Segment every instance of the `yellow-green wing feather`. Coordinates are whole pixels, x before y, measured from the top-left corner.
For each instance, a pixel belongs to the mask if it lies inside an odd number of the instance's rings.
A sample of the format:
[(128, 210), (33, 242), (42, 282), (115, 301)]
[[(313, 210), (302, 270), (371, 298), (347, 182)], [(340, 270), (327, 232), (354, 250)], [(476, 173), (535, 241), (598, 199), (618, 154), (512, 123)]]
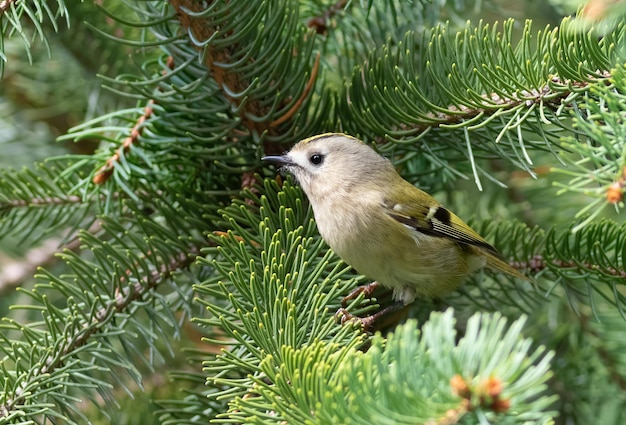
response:
[(443, 237), (454, 240), (460, 243), (476, 246), (488, 252), (497, 254), (496, 250), (476, 232), (458, 217), (439, 204), (435, 204), (428, 207), (424, 206), (414, 206), (398, 203), (392, 205), (388, 203), (386, 206), (387, 214), (401, 223), (413, 228), (419, 232), (433, 236)]
[(419, 232), (432, 236), (448, 238), (459, 243), (477, 247), (486, 259), (487, 265), (492, 268), (522, 279), (528, 279), (502, 259), (495, 248), (458, 217), (448, 210), (427, 194), (411, 185), (409, 193), (405, 193), (401, 199), (417, 199), (423, 202), (410, 204), (394, 202), (392, 198), (385, 200), (384, 204), (387, 214), (399, 222), (414, 229)]

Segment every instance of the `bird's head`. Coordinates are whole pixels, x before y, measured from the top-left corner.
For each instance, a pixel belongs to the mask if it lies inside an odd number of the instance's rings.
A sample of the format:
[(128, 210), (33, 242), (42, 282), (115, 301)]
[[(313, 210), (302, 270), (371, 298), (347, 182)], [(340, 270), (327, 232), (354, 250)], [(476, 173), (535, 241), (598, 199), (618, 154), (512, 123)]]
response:
[(390, 162), (378, 154), (371, 148), (359, 140), (344, 134), (328, 133), (302, 140), (293, 147), (289, 152), (279, 156), (267, 156), (262, 159), (278, 166), (292, 174), (297, 180), (313, 204), (322, 197), (333, 196), (339, 194), (343, 195), (364, 184), (379, 184), (385, 182), (380, 177), (386, 173), (396, 173)]

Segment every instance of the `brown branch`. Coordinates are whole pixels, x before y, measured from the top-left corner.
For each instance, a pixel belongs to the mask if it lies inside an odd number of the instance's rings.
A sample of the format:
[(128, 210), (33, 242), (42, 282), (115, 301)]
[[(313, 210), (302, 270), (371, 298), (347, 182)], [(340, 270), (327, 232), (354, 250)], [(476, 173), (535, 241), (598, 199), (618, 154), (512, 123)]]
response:
[(152, 116), (153, 110), (154, 100), (150, 99), (144, 109), (144, 113), (139, 118), (131, 130), (130, 135), (126, 137), (120, 146), (115, 152), (96, 173), (92, 180), (96, 184), (100, 185), (106, 182), (110, 178), (113, 173), (115, 165), (124, 154), (128, 153), (132, 146), (138, 143), (139, 138), (142, 134), (145, 122)]
[[(252, 82), (242, 74), (219, 64), (230, 64), (241, 46), (236, 42), (221, 47), (215, 43), (200, 46), (199, 44), (214, 37), (220, 29), (214, 22), (207, 18), (198, 16), (211, 2), (201, 2), (194, 0), (169, 0), (177, 12), (181, 28), (191, 33), (193, 39), (198, 41), (193, 44), (197, 50), (202, 52), (205, 67), (210, 71), (222, 94), (238, 111), (244, 131), (238, 136), (248, 136), (250, 133), (276, 135), (278, 126), (293, 117), (309, 94), (316, 80), (319, 69), (319, 53), (316, 59), (312, 72), (303, 92), (292, 108), (282, 116), (270, 122), (255, 120), (250, 117), (269, 116), (271, 105), (264, 105), (257, 99), (250, 97), (244, 99), (238, 96), (233, 96), (232, 93), (240, 93), (246, 90)], [(264, 153), (281, 152), (288, 147), (283, 144), (266, 142), (264, 146)], [(345, 0), (341, 0), (336, 7), (341, 8)], [(196, 16), (189, 15), (186, 11), (199, 14)], [(249, 58), (249, 62), (254, 63), (254, 58)], [(232, 37), (233, 33), (227, 33), (226, 36)], [(238, 130), (234, 130), (235, 135)]]
[(287, 113), (275, 120), (269, 124), (270, 128), (275, 127), (285, 122), (293, 116), (298, 110), (308, 95), (314, 85), (318, 72), (320, 61), (320, 54), (318, 51), (311, 73), (310, 77), (300, 97), (294, 104)]
[[(227, 64), (231, 62), (231, 58), (240, 47), (236, 44), (223, 47), (217, 47), (212, 42), (207, 46), (194, 46), (197, 50), (202, 51), (204, 59), (204, 65), (211, 71), (211, 75), (217, 83), (223, 95), (240, 110), (240, 117), (243, 125), (251, 132), (262, 133), (268, 129), (267, 123), (257, 122), (249, 118), (249, 116), (262, 116), (266, 114), (268, 107), (262, 107), (258, 100), (247, 98), (244, 106), (239, 108), (243, 99), (233, 97), (230, 93), (240, 93), (249, 87), (250, 83), (239, 73), (233, 72), (215, 63), (223, 63)], [(177, 12), (182, 29), (190, 30), (194, 39), (203, 42), (212, 38), (219, 29), (211, 20), (201, 17), (188, 15), (185, 10), (198, 13), (204, 11), (206, 2), (200, 2), (196, 0), (169, 0)]]
[[(219, 26), (207, 18), (200, 16), (200, 12), (204, 11), (206, 4), (195, 0), (169, 0), (177, 13), (181, 28), (189, 32), (197, 42), (193, 44), (196, 49), (202, 52), (205, 67), (210, 71), (222, 94), (239, 112), (242, 125), (248, 130), (242, 135), (246, 136), (251, 133), (262, 134), (266, 132), (274, 135), (276, 127), (290, 119), (295, 115), (311, 92), (318, 74), (320, 61), (320, 54), (318, 53), (308, 81), (300, 97), (284, 115), (271, 122), (261, 122), (250, 117), (267, 115), (271, 106), (263, 106), (259, 100), (247, 97), (243, 106), (244, 98), (231, 94), (244, 92), (252, 83), (240, 73), (219, 64), (229, 64), (240, 47), (236, 42), (222, 47), (212, 43), (205, 45), (198, 45), (214, 37), (220, 30)], [(151, 117), (154, 100), (150, 100), (144, 112), (131, 131), (130, 135), (125, 139), (117, 150), (97, 172), (92, 179), (93, 183), (100, 185), (106, 182), (113, 174), (115, 165), (123, 155), (129, 151), (133, 145), (137, 143), (143, 129), (143, 124)], [(342, 0), (328, 10), (333, 12), (344, 7), (346, 2)], [(230, 32), (226, 35), (232, 36)], [(285, 147), (279, 146), (281, 150)]]
[[(44, 197), (42, 198), (36, 197), (28, 199), (16, 199), (0, 202), (0, 212), (13, 208), (30, 207), (64, 206), (64, 205), (84, 203), (91, 201), (93, 198), (84, 199), (83, 197), (75, 195), (69, 195), (65, 197)], [(96, 196), (103, 202), (108, 198), (116, 199), (125, 198), (126, 194), (122, 192), (113, 192), (107, 195), (102, 194)], [(145, 197), (161, 196), (163, 192), (159, 190), (149, 193), (145, 191), (137, 191), (136, 194)]]
[[(563, 80), (559, 77), (552, 77), (550, 81), (540, 88), (529, 91), (521, 90), (518, 97), (502, 97), (496, 93), (488, 93), (481, 96), (484, 100), (480, 106), (471, 107), (464, 105), (449, 105), (447, 108), (450, 113), (444, 112), (428, 113), (424, 116), (437, 121), (424, 124), (401, 124), (397, 127), (402, 130), (413, 130), (424, 131), (431, 128), (437, 128), (446, 125), (458, 124), (482, 114), (489, 117), (503, 108), (494, 108), (494, 104), (510, 109), (523, 105), (528, 107), (541, 104), (556, 109), (561, 106), (561, 102), (572, 94), (571, 90), (565, 89), (558, 91), (554, 90), (553, 85), (565, 87), (574, 86), (579, 89), (587, 87), (592, 83), (579, 81)], [(600, 72), (602, 78), (608, 79), (612, 76), (608, 71)], [(380, 143), (385, 143), (386, 139), (380, 137)]]
[[(143, 131), (145, 122), (153, 115), (153, 105), (157, 103), (154, 99), (150, 99), (144, 109), (144, 113), (139, 118), (131, 130), (130, 134), (122, 143), (113, 155), (107, 160), (106, 164), (97, 171), (92, 180), (96, 184), (100, 185), (104, 183), (110, 178), (114, 171), (115, 164), (119, 161), (120, 157), (128, 152), (132, 146), (138, 144), (139, 140), (138, 140)], [(168, 56), (166, 63), (167, 68), (170, 70), (174, 69), (174, 62), (172, 56)], [(169, 71), (165, 68), (161, 73), (164, 75)]]
[(10, 8), (12, 4), (17, 3), (17, 0), (0, 0), (0, 16), (1, 16)]
[[(568, 268), (572, 268), (583, 267), (589, 270), (600, 271), (605, 274), (620, 278), (626, 279), (626, 271), (613, 268), (601, 269), (599, 265), (590, 263), (581, 263), (573, 261), (555, 260), (549, 261), (549, 263), (563, 269)], [(548, 267), (548, 262), (544, 259), (542, 255), (536, 254), (527, 261), (514, 261), (508, 262), (511, 266), (519, 270), (528, 270), (534, 273), (540, 272)]]

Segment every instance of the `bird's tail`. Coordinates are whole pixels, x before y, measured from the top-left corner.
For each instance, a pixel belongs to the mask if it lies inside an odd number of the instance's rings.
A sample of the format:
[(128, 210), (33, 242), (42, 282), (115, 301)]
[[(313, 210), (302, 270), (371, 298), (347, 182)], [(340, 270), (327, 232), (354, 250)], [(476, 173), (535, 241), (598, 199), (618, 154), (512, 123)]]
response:
[(486, 258), (486, 266), (494, 270), (503, 272), (512, 276), (519, 279), (527, 281), (531, 281), (531, 279), (520, 272), (520, 271), (513, 267), (507, 262), (501, 258), (488, 252), (484, 253)]

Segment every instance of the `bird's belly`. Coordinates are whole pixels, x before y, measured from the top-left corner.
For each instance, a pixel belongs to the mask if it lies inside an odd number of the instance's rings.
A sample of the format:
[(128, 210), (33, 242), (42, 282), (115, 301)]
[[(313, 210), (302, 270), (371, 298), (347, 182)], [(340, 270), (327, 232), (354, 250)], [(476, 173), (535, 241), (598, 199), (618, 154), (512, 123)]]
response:
[(461, 250), (457, 243), (444, 238), (420, 234), (415, 237), (401, 228), (401, 232), (378, 234), (354, 235), (333, 248), (338, 255), (360, 273), (393, 290), (394, 299), (408, 304), (418, 297), (430, 297), (443, 295), (456, 289), (469, 274), (476, 269), (467, 254)]

